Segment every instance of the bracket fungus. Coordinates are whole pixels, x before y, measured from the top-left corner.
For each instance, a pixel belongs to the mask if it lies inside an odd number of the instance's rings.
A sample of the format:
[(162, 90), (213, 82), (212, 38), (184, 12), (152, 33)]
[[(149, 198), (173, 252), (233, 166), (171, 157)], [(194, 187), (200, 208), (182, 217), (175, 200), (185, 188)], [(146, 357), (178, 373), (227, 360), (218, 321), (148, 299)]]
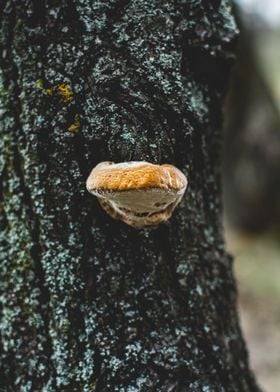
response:
[(110, 216), (138, 229), (154, 226), (169, 219), (175, 208), (182, 198), (187, 186), (187, 179), (181, 171), (172, 165), (168, 164), (159, 165), (153, 164), (143, 161), (132, 161), (123, 163), (105, 162), (99, 163), (91, 172), (87, 180), (86, 186), (88, 191), (97, 197), (102, 207)]

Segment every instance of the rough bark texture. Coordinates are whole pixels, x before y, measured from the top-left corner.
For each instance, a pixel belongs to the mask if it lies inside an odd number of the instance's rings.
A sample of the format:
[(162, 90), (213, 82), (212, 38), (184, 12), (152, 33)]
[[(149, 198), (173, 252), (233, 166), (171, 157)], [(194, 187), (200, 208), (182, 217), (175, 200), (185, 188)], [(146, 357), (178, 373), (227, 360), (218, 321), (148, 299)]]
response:
[[(16, 1), (6, 0), (0, 6), (2, 53), (1, 116), (1, 227), (0, 242), (1, 274), (1, 322), (2, 340), (1, 363), (1, 386), (3, 391), (205, 391), (258, 391), (257, 387), (248, 367), (247, 356), (239, 326), (236, 308), (236, 291), (231, 258), (225, 253), (221, 225), (221, 195), (219, 166), (221, 101), (232, 59), (232, 49), (237, 31), (227, 1), (112, 0), (108, 1), (78, 0), (59, 1), (35, 0)], [(154, 230), (136, 230), (106, 215), (97, 202), (85, 189), (85, 180), (94, 164), (106, 160), (118, 161), (141, 160), (175, 164), (188, 176), (189, 186), (186, 196), (170, 221)]]

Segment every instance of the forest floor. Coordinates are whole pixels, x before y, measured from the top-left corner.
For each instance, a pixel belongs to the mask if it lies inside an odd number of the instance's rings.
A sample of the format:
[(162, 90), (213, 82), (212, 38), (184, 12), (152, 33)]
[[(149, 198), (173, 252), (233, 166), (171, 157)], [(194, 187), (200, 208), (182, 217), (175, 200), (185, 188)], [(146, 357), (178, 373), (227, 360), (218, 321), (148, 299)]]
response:
[(238, 281), (240, 317), (244, 335), (247, 342), (250, 358), (251, 367), (256, 375), (259, 383), (265, 392), (276, 392), (280, 391), (280, 238), (276, 239), (269, 235), (258, 237), (249, 237), (243, 234), (227, 229), (226, 234), (228, 249), (235, 258), (235, 271)]

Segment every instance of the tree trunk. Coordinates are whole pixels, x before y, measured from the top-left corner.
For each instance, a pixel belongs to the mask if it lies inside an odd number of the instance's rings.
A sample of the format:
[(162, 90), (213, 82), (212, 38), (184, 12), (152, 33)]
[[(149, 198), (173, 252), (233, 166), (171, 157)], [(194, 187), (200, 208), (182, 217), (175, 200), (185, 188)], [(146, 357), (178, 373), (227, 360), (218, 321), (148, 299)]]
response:
[(258, 45), (258, 37), (266, 38), (270, 45), (277, 42), (274, 46), (278, 48), (280, 34), (272, 30), (258, 31), (257, 26), (248, 26), (248, 22), (236, 11), (241, 31), (238, 48), (238, 60), (231, 79), (232, 88), (227, 98), (226, 122), (224, 126), (224, 197), (228, 222), (237, 229), (253, 233), (259, 233), (270, 230), (279, 232), (280, 220), (280, 182), (276, 180), (279, 176), (280, 168), (280, 110), (272, 86), (277, 90), (278, 83), (275, 77), (273, 86), (267, 74), (271, 73), (271, 69), (265, 66), (266, 61), (271, 61), (262, 56), (262, 61), (256, 49), (259, 46), (263, 50), (265, 40)]
[[(221, 102), (232, 60), (236, 29), (227, 0), (218, 1), (114, 0), (109, 1), (79, 0), (31, 0), (21, 1), (6, 0), (0, 4), (2, 49), (1, 126), (1, 232), (0, 236), (1, 280), (1, 328), (2, 332), (1, 381), (3, 391), (170, 391), (258, 391), (257, 386), (249, 369), (247, 355), (239, 325), (236, 307), (236, 291), (231, 258), (225, 253), (221, 223), (220, 150)], [(173, 163), (188, 176), (189, 186), (183, 201), (168, 222), (153, 230), (136, 230), (109, 217), (85, 188), (86, 178), (94, 165), (105, 160), (116, 161), (145, 160), (156, 163)]]

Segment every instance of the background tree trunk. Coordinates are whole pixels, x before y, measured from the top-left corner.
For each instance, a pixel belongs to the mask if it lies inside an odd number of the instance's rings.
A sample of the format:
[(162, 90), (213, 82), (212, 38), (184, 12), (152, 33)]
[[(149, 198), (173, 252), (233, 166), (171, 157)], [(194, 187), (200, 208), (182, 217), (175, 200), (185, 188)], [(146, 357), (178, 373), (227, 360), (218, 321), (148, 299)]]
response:
[[(221, 99), (227, 82), (236, 30), (227, 1), (211, 0), (175, 1), (113, 0), (104, 2), (89, 0), (27, 0), (23, 2), (7, 0), (0, 4), (2, 59), (1, 115), (1, 231), (0, 242), (1, 274), (2, 391), (254, 391), (258, 389), (248, 367), (247, 356), (239, 326), (236, 308), (236, 292), (231, 258), (225, 253), (221, 226), (220, 151)], [(85, 188), (85, 181), (93, 165), (106, 160), (117, 161), (141, 160), (175, 164), (188, 176), (189, 187), (183, 201), (170, 221), (154, 230), (136, 230), (108, 217)]]
[(255, 233), (259, 233), (269, 230), (279, 232), (280, 214), (280, 184), (278, 180), (280, 169), (280, 114), (278, 101), (275, 97), (277, 93), (278, 80), (276, 76), (267, 77), (273, 73), (267, 63), (279, 63), (271, 56), (265, 56), (264, 47), (278, 48), (280, 33), (276, 31), (258, 27), (245, 18), (241, 11), (237, 9), (238, 25), (241, 29), (238, 48), (238, 59), (232, 75), (230, 93), (227, 98), (226, 111), (224, 129), (224, 186), (223, 190), (227, 216), (230, 225), (240, 230)]

